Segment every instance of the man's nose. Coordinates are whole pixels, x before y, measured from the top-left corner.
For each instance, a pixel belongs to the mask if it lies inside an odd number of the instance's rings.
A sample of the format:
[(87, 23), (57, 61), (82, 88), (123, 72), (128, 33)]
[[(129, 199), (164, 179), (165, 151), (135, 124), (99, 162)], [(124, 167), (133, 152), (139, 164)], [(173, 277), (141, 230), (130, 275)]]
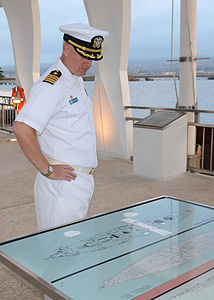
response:
[(84, 65), (91, 66), (92, 64), (92, 60), (91, 60), (84, 58), (83, 57), (84, 63)]

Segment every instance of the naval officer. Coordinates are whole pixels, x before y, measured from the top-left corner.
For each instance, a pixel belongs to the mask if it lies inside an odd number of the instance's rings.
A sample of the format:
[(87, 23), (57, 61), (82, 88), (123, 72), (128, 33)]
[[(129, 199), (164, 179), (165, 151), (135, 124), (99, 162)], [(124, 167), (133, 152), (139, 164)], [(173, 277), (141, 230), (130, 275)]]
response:
[(82, 76), (89, 70), (93, 61), (98, 61), (103, 58), (102, 45), (104, 38), (109, 33), (84, 24), (68, 24), (58, 28), (64, 33), (62, 55), (32, 87), (28, 101), (20, 112), (14, 123), (13, 129), (21, 148), (26, 156), (38, 171), (36, 177), (34, 187), (34, 196), (38, 226), (39, 230), (55, 226), (86, 217), (90, 200), (94, 190), (94, 183), (92, 173), (97, 165), (96, 142), (91, 102), (84, 87)]

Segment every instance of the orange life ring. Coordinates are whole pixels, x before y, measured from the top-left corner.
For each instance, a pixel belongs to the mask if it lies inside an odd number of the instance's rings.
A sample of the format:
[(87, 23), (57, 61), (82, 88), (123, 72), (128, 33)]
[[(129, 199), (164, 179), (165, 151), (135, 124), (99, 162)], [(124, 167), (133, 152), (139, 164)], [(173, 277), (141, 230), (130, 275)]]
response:
[(18, 112), (20, 112), (20, 111), (24, 105), (25, 103), (25, 98), (24, 91), (21, 87), (17, 86), (15, 86), (12, 91), (12, 99), (13, 105)]

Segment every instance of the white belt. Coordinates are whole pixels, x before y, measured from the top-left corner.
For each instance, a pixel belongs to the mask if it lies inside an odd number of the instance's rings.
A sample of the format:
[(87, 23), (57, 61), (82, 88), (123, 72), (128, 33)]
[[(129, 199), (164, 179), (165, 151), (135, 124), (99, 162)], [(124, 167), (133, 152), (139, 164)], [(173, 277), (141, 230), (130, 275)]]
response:
[[(94, 172), (95, 168), (82, 167), (76, 166), (71, 166), (74, 170), (75, 171), (84, 172), (82, 173), (92, 174)], [(65, 164), (68, 165), (67, 163), (63, 162), (47, 157), (46, 158), (51, 165)]]

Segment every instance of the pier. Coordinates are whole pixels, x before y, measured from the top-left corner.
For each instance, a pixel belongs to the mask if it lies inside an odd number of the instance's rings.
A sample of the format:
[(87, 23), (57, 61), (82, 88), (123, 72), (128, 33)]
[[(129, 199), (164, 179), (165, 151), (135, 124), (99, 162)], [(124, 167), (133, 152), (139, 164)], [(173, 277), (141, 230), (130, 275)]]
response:
[[(129, 81), (137, 81), (143, 79), (149, 81), (150, 78), (152, 80), (157, 79), (164, 79), (173, 78), (173, 74), (169, 73), (139, 73), (135, 74), (129, 73), (128, 75)], [(214, 79), (214, 73), (204, 73), (198, 72), (197, 74), (197, 78), (201, 78)], [(94, 81), (94, 76), (85, 76), (82, 78), (86, 81)], [(179, 78), (179, 74), (176, 73), (174, 77)]]
[[(169, 73), (156, 73), (152, 74), (144, 73), (141, 73), (137, 74), (132, 74), (133, 77), (137, 79), (144, 79), (149, 78), (153, 79), (166, 78), (173, 78), (173, 74)], [(196, 78), (201, 78), (214, 79), (214, 73), (204, 73), (198, 72), (196, 76), (198, 77)], [(179, 74), (176, 73), (175, 76), (177, 78), (179, 78)]]
[[(173, 78), (173, 75), (170, 73), (139, 73), (135, 74), (129, 73), (128, 75), (129, 81), (137, 81), (142, 79), (147, 81), (157, 79), (162, 79)], [(16, 82), (16, 78), (14, 77), (10, 77), (12, 78), (1, 78), (0, 81), (0, 85), (14, 85)], [(202, 73), (198, 72), (197, 74), (197, 78), (206, 78), (210, 80), (214, 80), (214, 73)], [(84, 81), (94, 81), (95, 77), (94, 75), (89, 75), (91, 76), (85, 76), (83, 77)], [(179, 74), (176, 73), (174, 77), (179, 78)]]

